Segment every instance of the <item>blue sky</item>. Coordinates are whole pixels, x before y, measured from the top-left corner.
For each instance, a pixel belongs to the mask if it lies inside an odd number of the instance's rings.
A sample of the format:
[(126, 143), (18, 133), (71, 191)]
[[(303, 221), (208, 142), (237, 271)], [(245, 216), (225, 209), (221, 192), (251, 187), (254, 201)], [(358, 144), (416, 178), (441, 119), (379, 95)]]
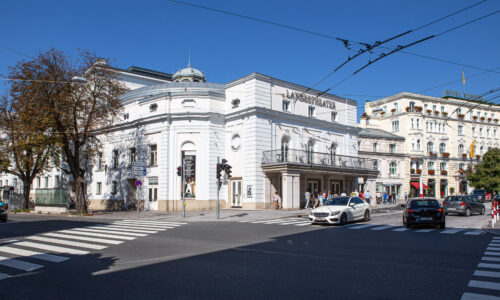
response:
[[(126, 68), (133, 65), (171, 73), (187, 65), (188, 49), (191, 49), (191, 65), (204, 71), (209, 82), (226, 83), (253, 72), (259, 72), (284, 80), (307, 86), (314, 84), (347, 58), (347, 51), (341, 42), (274, 26), (165, 1), (7, 1), (3, 1), (0, 10), (0, 45), (31, 55), (54, 46), (74, 56), (76, 49), (89, 49), (102, 56), (113, 58), (117, 67)], [(255, 17), (347, 39), (372, 43), (414, 28), (480, 1), (451, 0), (415, 1), (388, 0), (382, 1), (355, 0), (345, 1), (294, 0), (214, 1), (191, 0), (193, 3)], [(402, 92), (419, 92), (453, 80), (460, 80), (463, 68), (466, 76), (466, 92), (478, 94), (499, 86), (500, 73), (488, 73), (473, 78), (469, 76), (483, 71), (399, 53), (395, 53), (370, 66), (335, 88), (330, 92), (358, 101), (358, 116), (362, 113), (365, 100), (372, 100)], [(406, 49), (410, 52), (487, 69), (500, 68), (500, 13)], [(500, 1), (490, 0), (464, 12), (387, 44), (392, 47), (406, 44), (445, 30), (500, 9)], [(325, 90), (347, 77), (368, 61), (369, 55), (364, 54), (316, 87), (320, 90)], [(9, 66), (26, 57), (0, 48), (0, 74), (6, 74)], [(422, 93), (433, 96), (442, 96), (445, 89), (464, 90), (459, 81)], [(1, 84), (0, 92), (5, 92), (5, 85)], [(382, 50), (378, 50), (372, 55), (373, 59)]]

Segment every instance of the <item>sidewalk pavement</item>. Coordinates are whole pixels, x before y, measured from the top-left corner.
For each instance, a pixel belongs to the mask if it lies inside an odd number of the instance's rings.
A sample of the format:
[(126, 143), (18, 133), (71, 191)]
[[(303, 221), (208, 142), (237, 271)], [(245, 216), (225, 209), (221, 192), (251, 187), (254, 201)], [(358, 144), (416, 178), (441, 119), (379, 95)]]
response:
[[(300, 217), (307, 217), (311, 209), (285, 210), (243, 210), (235, 207), (231, 209), (220, 209), (220, 219), (216, 219), (216, 210), (206, 211), (187, 211), (184, 219), (181, 212), (171, 212), (141, 211), (139, 214), (139, 219), (146, 220), (176, 221), (179, 222), (186, 221), (190, 222), (205, 221), (253, 221), (273, 219)], [(137, 219), (137, 211), (115, 211), (113, 212), (99, 212), (87, 218), (112, 219)], [(401, 207), (401, 203), (395, 204), (390, 204), (378, 204), (376, 208), (372, 208), (372, 213), (378, 213), (390, 211)]]

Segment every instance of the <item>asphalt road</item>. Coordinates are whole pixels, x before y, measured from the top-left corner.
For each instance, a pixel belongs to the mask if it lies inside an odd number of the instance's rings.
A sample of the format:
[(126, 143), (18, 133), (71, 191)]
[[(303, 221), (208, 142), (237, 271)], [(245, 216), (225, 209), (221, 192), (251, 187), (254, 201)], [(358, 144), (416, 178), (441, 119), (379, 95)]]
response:
[[(186, 224), (150, 221), (139, 223), (132, 221), (101, 220), (80, 218), (30, 216), (11, 216), (12, 223), (0, 224), (0, 299), (195, 299), (199, 298), (236, 299), (302, 299), (306, 298), (355, 299), (459, 299), (474, 294), (500, 296), (500, 278), (476, 276), (478, 271), (494, 272), (497, 265), (480, 269), (477, 264), (494, 262), (481, 260), (485, 256), (496, 257), (486, 250), (494, 235), (477, 229), (487, 220), (489, 216), (449, 216), (447, 220), (448, 232), (431, 228), (418, 228), (401, 231), (401, 211), (389, 211), (374, 214), (370, 223), (356, 223), (346, 227), (332, 226), (296, 226), (294, 221), (247, 222), (190, 222)], [(76, 231), (78, 237), (102, 238), (96, 242), (80, 240), (83, 246), (101, 246), (105, 240), (118, 241), (122, 233), (139, 234), (116, 245), (109, 245), (99, 250), (83, 248), (78, 244), (61, 245), (57, 239), (66, 241), (71, 240), (57, 235), (70, 235)], [(33, 248), (24, 242), (86, 250), (88, 254), (74, 254)], [(117, 230), (115, 239), (110, 239), (92, 234), (105, 234), (106, 230)], [(8, 247), (27, 251), (49, 253), (50, 257), (13, 251)], [(46, 259), (56, 260), (62, 256), (65, 261), (55, 262)]]

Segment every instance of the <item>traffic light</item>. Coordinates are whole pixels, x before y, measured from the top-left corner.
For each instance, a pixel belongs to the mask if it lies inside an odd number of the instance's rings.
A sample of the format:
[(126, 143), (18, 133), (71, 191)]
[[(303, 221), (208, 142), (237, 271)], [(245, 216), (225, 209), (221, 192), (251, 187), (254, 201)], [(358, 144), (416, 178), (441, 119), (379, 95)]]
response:
[(226, 164), (225, 169), (225, 173), (227, 174), (227, 178), (229, 179), (233, 176), (231, 174), (232, 172), (232, 166), (228, 164)]
[(217, 163), (216, 170), (216, 175), (218, 180), (220, 180), (221, 176), (221, 172), (223, 168), (223, 164), (219, 163)]
[(178, 176), (182, 176), (182, 166), (178, 166), (180, 167), (177, 167), (177, 174)]

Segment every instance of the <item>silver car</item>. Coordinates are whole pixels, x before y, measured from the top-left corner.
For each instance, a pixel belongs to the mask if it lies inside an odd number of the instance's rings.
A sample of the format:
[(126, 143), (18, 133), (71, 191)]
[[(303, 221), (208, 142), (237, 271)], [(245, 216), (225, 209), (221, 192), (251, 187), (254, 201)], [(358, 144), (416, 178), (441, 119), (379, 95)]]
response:
[(477, 213), (481, 215), (485, 215), (485, 207), (483, 202), (474, 197), (468, 196), (462, 196), (456, 195), (458, 196), (450, 196), (446, 197), (444, 201), (442, 206), (445, 211), (445, 214), (451, 213), (455, 213), (460, 214), (465, 216), (469, 216), (473, 213)]

